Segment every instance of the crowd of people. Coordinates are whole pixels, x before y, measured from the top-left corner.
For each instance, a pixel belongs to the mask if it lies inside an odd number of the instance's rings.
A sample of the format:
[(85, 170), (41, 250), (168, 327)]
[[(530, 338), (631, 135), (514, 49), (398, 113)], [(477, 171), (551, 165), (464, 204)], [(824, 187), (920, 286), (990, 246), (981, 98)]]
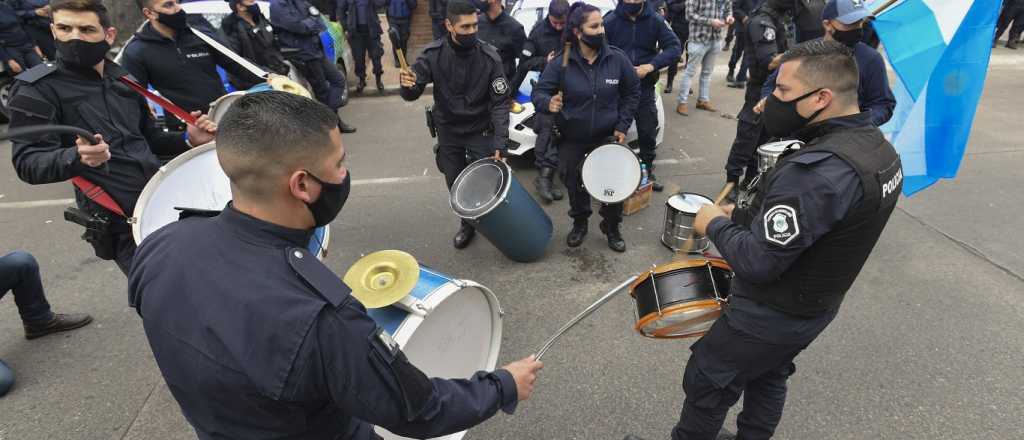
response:
[[(339, 117), (346, 80), (319, 40), (329, 18), (342, 23), (355, 60), (356, 92), (364, 91), (368, 58), (379, 90), (383, 89), (382, 9), (393, 48), (407, 50), (415, 0), (271, 1), (267, 18), (253, 0), (228, 0), (231, 11), (218, 32), (189, 17), (176, 0), (135, 0), (147, 22), (124, 48), (120, 64), (106, 57), (118, 34), (101, 0), (53, 0), (44, 5), (24, 0), (0, 3), (0, 34), (8, 67), (20, 73), (10, 101), (11, 129), (65, 125), (86, 129), (93, 138), (66, 132), (22, 134), (12, 138), (12, 162), (19, 178), (33, 185), (71, 180), (76, 187), (75, 217), (88, 219), (85, 237), (99, 258), (113, 261), (129, 280), (129, 303), (138, 312), (161, 373), (199, 438), (376, 438), (372, 424), (406, 436), (431, 437), (465, 430), (529, 398), (542, 364), (532, 356), (463, 380), (430, 379), (414, 365), (329, 270), (305, 249), (312, 229), (329, 224), (341, 211), (352, 188), (341, 134), (356, 131)], [(902, 180), (899, 157), (877, 128), (891, 117), (895, 104), (881, 56), (870, 42), (870, 14), (859, 0), (621, 0), (608, 15), (583, 1), (552, 0), (543, 19), (527, 33), (499, 0), (429, 0), (434, 38), (399, 75), (400, 97), (416, 101), (432, 85), (431, 125), (437, 130), (436, 162), (449, 188), (471, 161), (507, 156), (511, 97), (531, 71), (540, 72), (530, 100), (536, 109), (537, 195), (548, 204), (564, 197), (552, 180), (559, 175), (568, 195), (572, 226), (565, 243), (575, 248), (585, 241), (593, 202), (581, 184), (580, 165), (589, 152), (607, 142), (625, 144), (630, 125), (637, 124), (636, 152), (657, 192), (664, 186), (654, 172), (659, 127), (656, 103), (660, 71), (668, 70), (667, 93), (682, 63), (675, 113), (689, 116), (689, 94), (697, 95), (696, 110), (714, 112), (711, 83), (718, 53), (734, 40), (727, 83), (746, 92), (725, 169), (726, 181), (746, 190), (757, 177), (760, 185), (750, 206), (705, 206), (696, 214), (694, 229), (711, 240), (736, 273), (726, 312), (694, 346), (683, 376), (685, 396), (673, 440), (731, 438), (722, 428), (726, 413), (743, 395), (745, 408), (738, 418), (739, 438), (770, 438), (780, 420), (794, 358), (829, 325), (894, 210)], [(135, 244), (125, 213), (132, 213), (142, 190), (165, 159), (216, 139), (220, 165), (231, 182), (233, 201), (220, 212), (183, 218)], [(92, 320), (87, 315), (54, 315), (44, 297), (37, 263), (24, 252), (0, 258), (0, 293), (12, 289), (29, 338), (82, 327)], [(315, 100), (276, 91), (246, 94), (217, 123), (203, 113), (226, 92), (216, 67), (228, 72), (232, 84), (244, 89), (296, 71), (309, 83)], [(151, 87), (190, 113), (158, 127), (145, 99), (124, 83), (127, 77)], [(622, 204), (601, 204), (599, 226), (611, 251), (624, 252)], [(758, 177), (756, 147), (775, 138), (800, 139), (804, 148), (787, 150), (772, 171)], [(271, 73), (269, 79), (255, 75), (195, 34), (207, 31)], [(462, 219), (452, 244), (458, 249), (468, 246), (476, 233), (472, 223)], [(50, 47), (30, 32), (11, 29), (35, 21), (50, 26)], [(13, 376), (0, 362), (0, 395)]]

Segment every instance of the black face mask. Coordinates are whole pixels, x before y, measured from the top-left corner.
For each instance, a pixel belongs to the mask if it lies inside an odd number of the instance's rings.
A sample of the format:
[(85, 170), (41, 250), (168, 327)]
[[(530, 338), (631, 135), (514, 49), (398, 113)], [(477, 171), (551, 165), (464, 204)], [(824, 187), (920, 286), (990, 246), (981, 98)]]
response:
[(453, 40), (455, 44), (453, 46), (456, 51), (465, 52), (471, 50), (476, 47), (477, 43), (477, 33), (472, 33), (468, 34), (454, 34), (454, 38)]
[(317, 200), (311, 203), (306, 203), (314, 219), (315, 227), (319, 227), (327, 225), (337, 217), (349, 196), (351, 185), (350, 173), (346, 173), (345, 179), (340, 183), (333, 183), (325, 182), (320, 179), (307, 170), (304, 170), (309, 176), (321, 185), (321, 189), (320, 194)]
[(624, 3), (623, 10), (626, 14), (631, 15), (638, 15), (642, 10), (644, 6), (644, 2), (639, 3)]
[(782, 101), (773, 94), (768, 95), (763, 113), (765, 127), (769, 134), (775, 137), (783, 137), (788, 136), (807, 125), (807, 123), (819, 115), (825, 108), (820, 109), (815, 112), (809, 117), (804, 117), (800, 115), (797, 109), (798, 102), (822, 90), (819, 88), (794, 99), (789, 101)]
[(162, 24), (167, 26), (177, 31), (183, 31), (188, 27), (187, 20), (187, 13), (183, 10), (179, 10), (177, 13), (173, 14), (158, 13), (158, 21)]
[(837, 30), (833, 30), (832, 34), (832, 38), (839, 42), (851, 48), (863, 39), (863, 28), (859, 28), (853, 30), (843, 31)]
[(581, 32), (580, 40), (585, 44), (591, 48), (595, 50), (599, 50), (607, 44), (607, 40), (604, 33), (591, 35), (583, 34)]
[(260, 15), (260, 9), (258, 5), (254, 4), (252, 5), (247, 6), (247, 12), (250, 16), (255, 17), (259, 15)]
[(56, 48), (62, 62), (69, 66), (86, 67), (92, 67), (103, 60), (110, 48), (110, 45), (105, 39), (98, 42), (89, 42), (79, 39), (74, 39), (67, 41), (55, 40)]

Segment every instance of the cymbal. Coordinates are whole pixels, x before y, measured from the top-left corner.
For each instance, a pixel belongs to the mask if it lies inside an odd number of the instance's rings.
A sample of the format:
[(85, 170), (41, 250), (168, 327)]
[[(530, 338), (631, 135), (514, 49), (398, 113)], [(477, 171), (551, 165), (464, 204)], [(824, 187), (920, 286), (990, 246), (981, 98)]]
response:
[(379, 308), (391, 305), (405, 297), (414, 289), (418, 281), (420, 269), (419, 265), (413, 256), (405, 252), (397, 250), (382, 250), (367, 255), (354, 263), (344, 276), (343, 280), (352, 290), (352, 294), (367, 308)]
[(299, 83), (284, 76), (277, 75), (272, 77), (269, 82), (272, 89), (274, 90), (287, 92), (308, 98), (312, 98), (312, 96), (308, 90)]

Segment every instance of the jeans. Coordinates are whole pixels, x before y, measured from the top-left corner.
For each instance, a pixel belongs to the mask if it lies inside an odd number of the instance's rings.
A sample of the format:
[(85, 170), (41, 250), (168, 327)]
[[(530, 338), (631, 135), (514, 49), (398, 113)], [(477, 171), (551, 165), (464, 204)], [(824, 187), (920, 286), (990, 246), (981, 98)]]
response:
[(690, 41), (687, 46), (688, 54), (688, 58), (679, 89), (678, 102), (682, 104), (687, 103), (692, 78), (696, 74), (697, 64), (701, 63), (701, 71), (699, 85), (698, 101), (710, 101), (710, 80), (714, 67), (716, 55), (722, 50), (723, 44), (723, 40), (716, 40), (711, 42), (702, 42)]
[(24, 324), (31, 324), (44, 323), (52, 320), (54, 316), (44, 294), (44, 290), (41, 283), (40, 273), (38, 264), (32, 255), (23, 251), (15, 251), (0, 258), (0, 299), (9, 291), (13, 291), (17, 307), (21, 318)]

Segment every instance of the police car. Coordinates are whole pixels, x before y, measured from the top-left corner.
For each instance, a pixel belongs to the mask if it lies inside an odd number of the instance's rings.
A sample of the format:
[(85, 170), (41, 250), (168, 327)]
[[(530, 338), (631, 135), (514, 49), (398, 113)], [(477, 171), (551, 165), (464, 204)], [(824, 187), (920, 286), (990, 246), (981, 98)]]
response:
[[(533, 83), (539, 79), (539, 72), (530, 72), (517, 92), (516, 101), (518, 105), (514, 107), (510, 116), (509, 145), (508, 150), (510, 154), (521, 155), (533, 149), (537, 135), (532, 129), (536, 112), (530, 99)], [(550, 0), (524, 0), (516, 2), (511, 10), (510, 15), (522, 24), (527, 34), (538, 21), (546, 19), (547, 15), (547, 10)], [(656, 139), (656, 145), (663, 143), (665, 121), (660, 82), (655, 93), (659, 128)], [(613, 11), (617, 5), (617, 0), (593, 0), (588, 3), (599, 8), (602, 15)], [(638, 136), (635, 121), (628, 131), (626, 139), (627, 143), (634, 147)], [(579, 0), (569, 0), (571, 4)]]

